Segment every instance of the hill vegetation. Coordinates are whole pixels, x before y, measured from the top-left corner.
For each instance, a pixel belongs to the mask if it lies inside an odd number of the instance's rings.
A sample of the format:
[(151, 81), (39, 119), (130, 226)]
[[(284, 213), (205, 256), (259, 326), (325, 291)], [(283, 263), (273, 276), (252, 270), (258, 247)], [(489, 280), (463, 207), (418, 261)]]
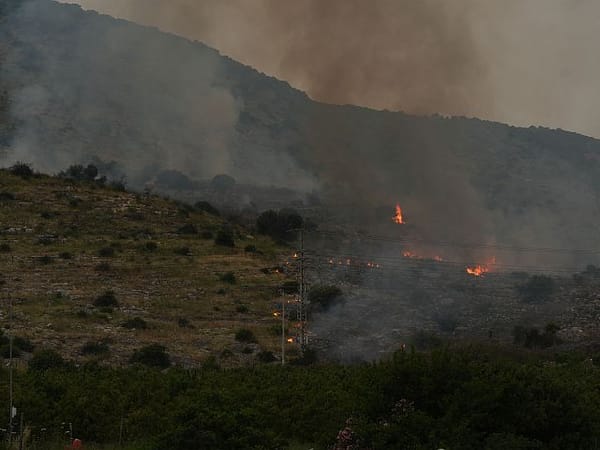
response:
[[(4, 298), (2, 326), (39, 349), (48, 348), (57, 351), (67, 359), (80, 362), (95, 360), (114, 365), (126, 365), (137, 351), (151, 345), (163, 346), (175, 365), (196, 366), (210, 358), (221, 359), (224, 366), (250, 363), (260, 351), (271, 351), (278, 348), (278, 338), (271, 330), (278, 322), (272, 316), (278, 288), (287, 279), (284, 274), (270, 269), (290, 250), (276, 245), (270, 240), (202, 210), (153, 195), (136, 194), (103, 184), (101, 180), (85, 181), (34, 174), (28, 166), (20, 165), (8, 170), (0, 170), (0, 282)], [(256, 338), (247, 354), (241, 352), (246, 347), (235, 340), (236, 329), (251, 329)], [(13, 302), (11, 314), (8, 301)]]

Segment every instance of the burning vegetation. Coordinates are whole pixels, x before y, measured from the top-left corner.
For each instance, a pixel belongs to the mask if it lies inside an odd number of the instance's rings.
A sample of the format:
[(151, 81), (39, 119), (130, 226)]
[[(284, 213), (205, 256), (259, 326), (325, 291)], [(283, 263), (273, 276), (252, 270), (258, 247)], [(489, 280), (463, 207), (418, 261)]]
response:
[(395, 210), (395, 214), (392, 219), (393, 219), (394, 223), (399, 224), (405, 224), (403, 217), (403, 214), (402, 209), (399, 204), (396, 204)]

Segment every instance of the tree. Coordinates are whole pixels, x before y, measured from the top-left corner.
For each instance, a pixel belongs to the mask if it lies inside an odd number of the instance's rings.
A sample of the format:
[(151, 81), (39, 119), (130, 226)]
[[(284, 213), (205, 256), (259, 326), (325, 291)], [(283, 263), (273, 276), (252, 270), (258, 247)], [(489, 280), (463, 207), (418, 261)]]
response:
[(236, 180), (232, 177), (228, 175), (224, 174), (221, 174), (214, 176), (210, 183), (211, 187), (216, 190), (222, 191), (226, 191), (232, 189), (236, 184)]
[(259, 215), (256, 222), (257, 231), (261, 234), (267, 235), (278, 240), (289, 241), (294, 239), (296, 235), (296, 231), (303, 226), (303, 219), (294, 209), (283, 209), (278, 212), (272, 210), (268, 210)]

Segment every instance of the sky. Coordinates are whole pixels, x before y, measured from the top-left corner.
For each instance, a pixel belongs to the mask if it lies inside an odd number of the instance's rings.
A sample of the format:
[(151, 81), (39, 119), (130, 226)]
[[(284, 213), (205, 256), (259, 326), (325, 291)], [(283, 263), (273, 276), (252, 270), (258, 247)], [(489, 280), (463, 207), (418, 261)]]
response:
[(81, 6), (206, 43), (222, 53), (265, 73), (286, 81), (318, 101), (340, 104), (355, 104), (378, 109), (401, 110), (409, 113), (455, 115), (483, 118), (522, 126), (538, 125), (575, 131), (600, 138), (600, 91), (597, 86), (600, 75), (600, 65), (596, 45), (600, 37), (600, 1), (586, 0), (255, 0), (78, 0)]

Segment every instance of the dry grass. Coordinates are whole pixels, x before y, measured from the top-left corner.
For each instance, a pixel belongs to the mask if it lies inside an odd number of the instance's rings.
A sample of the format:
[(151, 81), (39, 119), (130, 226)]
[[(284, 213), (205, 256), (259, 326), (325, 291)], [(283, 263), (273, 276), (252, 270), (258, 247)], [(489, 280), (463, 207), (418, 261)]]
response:
[[(0, 253), (0, 279), (3, 297), (1, 309), (0, 325), (6, 329), (8, 298), (14, 300), (14, 333), (29, 338), (39, 347), (53, 347), (72, 359), (83, 361), (80, 350), (85, 342), (105, 340), (112, 347), (105, 363), (124, 365), (133, 350), (151, 342), (165, 345), (175, 361), (188, 365), (198, 364), (209, 355), (219, 356), (226, 348), (239, 353), (234, 337), (236, 329), (243, 327), (255, 329), (261, 349), (277, 349), (278, 338), (267, 331), (276, 323), (271, 314), (278, 287), (286, 275), (260, 272), (261, 268), (277, 264), (286, 252), (265, 238), (249, 236), (246, 230), (236, 229), (236, 247), (232, 249), (215, 245), (212, 239), (202, 239), (202, 231), (216, 231), (222, 224), (222, 219), (200, 212), (188, 212), (176, 203), (154, 196), (145, 196), (43, 176), (26, 181), (0, 170), (0, 192), (11, 192), (15, 200), (0, 200), (0, 244), (7, 244), (11, 251)], [(93, 307), (94, 299), (109, 289), (115, 293), (119, 306), (111, 310)], [(126, 330), (119, 325), (131, 317), (142, 317), (150, 326), (145, 330)], [(177, 231), (186, 224), (194, 224), (200, 234), (182, 234)], [(236, 283), (221, 281), (221, 274), (230, 271), (235, 274)], [(247, 254), (243, 250), (248, 243), (256, 246), (260, 254)], [(234, 365), (249, 358), (233, 358)]]

